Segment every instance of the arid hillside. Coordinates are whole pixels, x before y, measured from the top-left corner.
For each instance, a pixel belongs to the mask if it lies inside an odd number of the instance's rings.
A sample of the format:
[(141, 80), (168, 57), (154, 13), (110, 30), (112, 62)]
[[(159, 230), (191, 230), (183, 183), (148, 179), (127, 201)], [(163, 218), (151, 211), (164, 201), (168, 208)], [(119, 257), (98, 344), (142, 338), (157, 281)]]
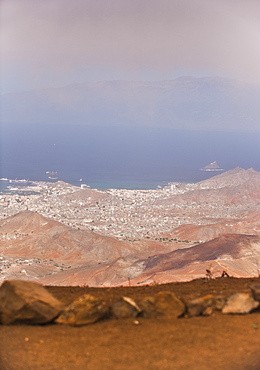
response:
[(257, 277), (260, 269), (259, 249), (260, 228), (260, 173), (251, 169), (236, 168), (196, 184), (173, 183), (164, 189), (140, 191), (136, 190), (116, 190), (98, 191), (94, 189), (81, 189), (59, 181), (52, 185), (37, 183), (39, 195), (5, 198), (1, 208), (6, 214), (0, 221), (1, 280), (11, 278), (18, 278), (35, 280), (51, 285), (74, 285), (109, 286), (158, 283), (165, 283), (173, 281), (185, 281), (205, 276), (207, 269), (214, 276), (220, 276), (224, 270), (229, 276), (244, 277)]
[(123, 284), (144, 284), (157, 282), (184, 281), (199, 277), (205, 276), (206, 269), (210, 269), (215, 276), (220, 276), (224, 270), (231, 276), (243, 277), (258, 276), (260, 265), (260, 237), (256, 235), (226, 234), (204, 243), (196, 244), (191, 247), (174, 244), (166, 245), (162, 243), (120, 241), (115, 239), (80, 230), (76, 230), (29, 211), (26, 211), (1, 222), (1, 230), (11, 238), (1, 243), (1, 253), (13, 261), (5, 271), (5, 277), (12, 278), (36, 279), (47, 285), (68, 285), (115, 286)]
[(211, 220), (214, 222), (205, 225), (187, 224), (178, 227), (173, 230), (173, 232), (167, 233), (165, 236), (169, 238), (177, 238), (182, 240), (186, 239), (194, 241), (205, 241), (210, 240), (223, 234), (233, 233), (242, 234), (247, 234), (260, 235), (260, 210), (256, 210), (244, 212), (239, 213), (237, 219), (221, 219), (214, 223), (215, 220)]
[[(113, 263), (116, 259), (136, 256), (145, 258), (152, 254), (163, 253), (170, 250), (170, 248), (159, 244), (145, 241), (143, 242), (133, 243), (126, 241), (121, 241), (114, 238), (101, 235), (88, 231), (75, 229), (30, 211), (25, 211), (0, 221), (1, 238), (0, 251), (2, 258), (2, 273), (4, 278), (23, 278), (27, 280), (41, 278), (46, 275), (52, 276), (61, 271), (71, 271), (72, 267), (82, 269), (84, 265), (85, 280), (87, 271), (96, 272), (100, 266), (106, 266)], [(79, 284), (79, 280), (74, 279), (74, 283)]]
[(47, 285), (81, 285), (88, 284), (91, 286), (107, 286), (130, 285), (165, 283), (173, 281), (186, 281), (197, 278), (207, 276), (207, 269), (212, 277), (220, 277), (224, 271), (228, 276), (241, 277), (257, 277), (260, 273), (260, 237), (247, 235), (233, 234), (226, 234), (211, 241), (188, 248), (180, 249), (167, 253), (152, 255), (144, 259), (140, 259), (135, 256), (128, 256), (119, 258), (111, 263), (103, 264), (91, 268), (86, 264), (71, 270), (58, 273), (58, 274), (41, 279), (41, 282)]

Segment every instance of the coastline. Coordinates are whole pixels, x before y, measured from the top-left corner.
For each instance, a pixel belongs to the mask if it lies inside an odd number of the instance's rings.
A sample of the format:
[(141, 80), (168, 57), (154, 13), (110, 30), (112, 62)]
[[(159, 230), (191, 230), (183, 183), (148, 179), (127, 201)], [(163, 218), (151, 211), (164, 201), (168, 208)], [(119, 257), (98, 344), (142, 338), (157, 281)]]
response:
[[(79, 176), (70, 176), (61, 174), (58, 178), (50, 179), (46, 176), (36, 178), (32, 176), (27, 179), (32, 184), (28, 185), (24, 183), (20, 179), (14, 180), (15, 176), (11, 178), (3, 177), (0, 180), (0, 194), (9, 193), (15, 193), (9, 189), (12, 185), (10, 181), (21, 181), (14, 186), (19, 188), (18, 191), (21, 191), (23, 187), (27, 186), (32, 188), (40, 182), (45, 182), (50, 184), (54, 184), (59, 181), (61, 181), (80, 188), (82, 184), (85, 184), (92, 189), (103, 190), (111, 189), (134, 190), (154, 190), (162, 188), (166, 186), (170, 183), (177, 183), (190, 184), (205, 180), (219, 173), (215, 171), (203, 171), (200, 169), (196, 170), (189, 175), (179, 176), (173, 175), (165, 177), (166, 176), (155, 176), (157, 177), (149, 176), (145, 177), (145, 176), (136, 177), (126, 176), (124, 174), (120, 173), (115, 176), (111, 175), (112, 176), (92, 176), (80, 178)], [(24, 179), (27, 176), (23, 176)]]

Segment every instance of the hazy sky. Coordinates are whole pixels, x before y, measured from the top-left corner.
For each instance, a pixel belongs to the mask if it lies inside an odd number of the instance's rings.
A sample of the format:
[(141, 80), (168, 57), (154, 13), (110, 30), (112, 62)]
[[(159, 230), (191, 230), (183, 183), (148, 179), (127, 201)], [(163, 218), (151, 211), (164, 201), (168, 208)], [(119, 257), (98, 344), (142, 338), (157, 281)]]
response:
[(172, 79), (181, 75), (192, 75), (196, 76), (215, 75), (260, 82), (260, 0), (255, 0), (0, 0), (1, 60), (1, 84), (3, 92), (15, 91), (41, 87), (65, 85), (74, 82), (122, 79), (131, 80), (155, 80)]

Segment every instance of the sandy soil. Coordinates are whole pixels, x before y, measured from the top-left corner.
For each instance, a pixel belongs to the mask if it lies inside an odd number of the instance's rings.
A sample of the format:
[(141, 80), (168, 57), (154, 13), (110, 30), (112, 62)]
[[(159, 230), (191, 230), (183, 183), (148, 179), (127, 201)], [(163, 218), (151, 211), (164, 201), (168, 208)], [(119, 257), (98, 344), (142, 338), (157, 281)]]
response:
[[(150, 319), (139, 317), (137, 325), (134, 319), (111, 320), (102, 321), (95, 324), (81, 327), (73, 327), (54, 324), (42, 326), (28, 326), (22, 325), (0, 326), (0, 370), (73, 370), (134, 369), (215, 370), (260, 370), (260, 312), (255, 312), (247, 315), (224, 315), (216, 313), (209, 317), (180, 318), (170, 320), (162, 317)], [(141, 297), (151, 295), (156, 292), (166, 290), (175, 292), (178, 297), (185, 299), (194, 298), (208, 293), (228, 295), (236, 291), (247, 292), (253, 283), (260, 284), (260, 279), (243, 279), (223, 278), (209, 281), (202, 279), (186, 283), (175, 283), (158, 286), (105, 288), (71, 287), (48, 287), (52, 294), (66, 303), (70, 303), (82, 294), (89, 293), (112, 302), (123, 295), (135, 298), (137, 302)]]

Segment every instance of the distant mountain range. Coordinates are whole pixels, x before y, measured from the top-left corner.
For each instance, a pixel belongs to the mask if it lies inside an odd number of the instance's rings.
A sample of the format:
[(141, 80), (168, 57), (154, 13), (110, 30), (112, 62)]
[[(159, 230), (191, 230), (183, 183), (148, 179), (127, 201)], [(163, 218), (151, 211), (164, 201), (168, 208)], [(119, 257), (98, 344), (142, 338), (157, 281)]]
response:
[(252, 84), (246, 84), (224, 78), (210, 77), (199, 78), (191, 77), (182, 77), (174, 80), (154, 82), (143, 82), (117, 81), (73, 84), (65, 87), (53, 88), (6, 94), (1, 97), (1, 122), (6, 123), (15, 123), (24, 122), (32, 124), (37, 124), (46, 122), (53, 123), (65, 123), (120, 125), (162, 126), (186, 129), (237, 130), (259, 131), (260, 102), (260, 87)]

